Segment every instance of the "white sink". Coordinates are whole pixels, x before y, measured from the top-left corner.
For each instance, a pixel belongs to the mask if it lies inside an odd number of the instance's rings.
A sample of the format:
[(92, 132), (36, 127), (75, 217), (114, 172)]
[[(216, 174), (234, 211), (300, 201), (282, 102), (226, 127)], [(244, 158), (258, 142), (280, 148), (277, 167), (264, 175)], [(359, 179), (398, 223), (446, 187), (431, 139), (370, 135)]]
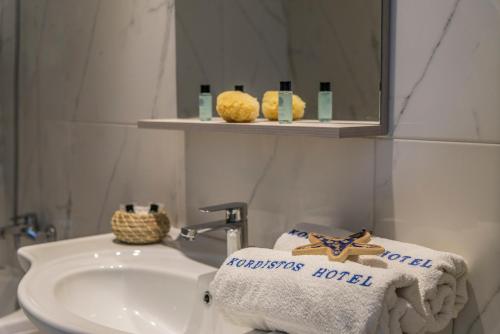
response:
[(114, 243), (112, 234), (108, 234), (22, 248), (18, 251), (21, 264), (28, 272), (19, 285), (18, 294), (21, 305), (26, 314), (39, 329), (48, 334), (73, 333), (111, 334), (115, 333), (160, 334), (236, 334), (249, 333), (251, 329), (236, 327), (227, 323), (219, 316), (213, 306), (204, 302), (204, 298), (218, 265), (225, 259), (225, 243), (200, 237), (192, 243), (172, 240), (161, 244), (146, 246), (131, 246)]

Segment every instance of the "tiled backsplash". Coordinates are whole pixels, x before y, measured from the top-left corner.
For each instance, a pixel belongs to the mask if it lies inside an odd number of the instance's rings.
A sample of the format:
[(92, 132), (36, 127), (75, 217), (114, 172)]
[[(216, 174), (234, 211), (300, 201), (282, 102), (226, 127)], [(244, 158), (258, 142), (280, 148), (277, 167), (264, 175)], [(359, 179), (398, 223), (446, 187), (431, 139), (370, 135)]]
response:
[(214, 218), (198, 212), (197, 207), (235, 200), (249, 202), (249, 226), (250, 244), (271, 247), (278, 236), (295, 224), (304, 221), (327, 225), (332, 224), (340, 224), (347, 228), (371, 227), (373, 215), (374, 139), (335, 140), (306, 137), (283, 137), (208, 133), (188, 133), (186, 140), (186, 153), (187, 211), (188, 223)]
[(392, 107), (393, 135), (386, 138), (340, 140), (300, 137), (278, 137), (195, 132), (181, 133), (135, 129), (134, 123), (138, 118), (175, 116), (175, 26), (173, 20), (173, 1), (94, 0), (70, 2), (62, 0), (23, 0), (23, 28), (21, 134), (21, 179), (20, 200), (23, 210), (39, 212), (43, 221), (56, 223), (65, 236), (78, 236), (107, 231), (109, 217), (120, 202), (162, 200), (178, 224), (195, 223), (208, 218), (197, 213), (198, 206), (232, 200), (250, 201), (250, 243), (269, 247), (279, 234), (294, 223), (305, 221), (354, 229), (368, 226), (381, 235), (463, 254), (470, 263), (471, 302), (447, 333), (493, 333), (499, 329), (500, 294), (499, 245), (496, 239), (500, 233), (500, 70), (500, 3), (496, 0), (396, 0), (394, 4), (394, 49)]

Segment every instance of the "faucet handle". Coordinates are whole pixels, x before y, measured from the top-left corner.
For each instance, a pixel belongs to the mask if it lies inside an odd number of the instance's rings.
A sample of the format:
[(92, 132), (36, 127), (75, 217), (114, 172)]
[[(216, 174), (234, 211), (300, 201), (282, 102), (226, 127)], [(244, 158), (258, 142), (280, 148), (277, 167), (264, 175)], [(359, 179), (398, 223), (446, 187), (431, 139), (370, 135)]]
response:
[(208, 213), (220, 211), (226, 211), (226, 220), (229, 222), (233, 222), (242, 220), (246, 220), (247, 216), (247, 203), (243, 202), (231, 202), (217, 205), (209, 206), (198, 209), (202, 212)]

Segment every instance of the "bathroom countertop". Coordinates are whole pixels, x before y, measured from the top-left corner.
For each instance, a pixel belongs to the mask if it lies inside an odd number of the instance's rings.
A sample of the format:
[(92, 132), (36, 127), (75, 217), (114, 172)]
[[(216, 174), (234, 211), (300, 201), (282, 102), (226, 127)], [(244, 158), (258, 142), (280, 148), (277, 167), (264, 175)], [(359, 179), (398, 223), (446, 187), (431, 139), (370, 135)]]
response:
[[(172, 228), (166, 238), (160, 243), (141, 245), (137, 245), (125, 244), (117, 241), (115, 235), (110, 233), (79, 238), (79, 242), (74, 244), (73, 239), (65, 240), (38, 245), (24, 247), (18, 250), (18, 256), (19, 262), (24, 271), (28, 271), (32, 264), (49, 262), (61, 256), (61, 252), (64, 251), (64, 256), (69, 256), (86, 252), (90, 252), (95, 249), (104, 250), (107, 248), (115, 250), (129, 250), (134, 247), (149, 251), (160, 250), (166, 247), (171, 247), (179, 250), (189, 257), (205, 264), (218, 268), (223, 262), (226, 257), (226, 246), (224, 241), (201, 235), (197, 237), (195, 241), (188, 241), (180, 238), (180, 229)], [(38, 251), (36, 253), (31, 251), (35, 246)], [(45, 250), (42, 252), (39, 251), (41, 249)]]

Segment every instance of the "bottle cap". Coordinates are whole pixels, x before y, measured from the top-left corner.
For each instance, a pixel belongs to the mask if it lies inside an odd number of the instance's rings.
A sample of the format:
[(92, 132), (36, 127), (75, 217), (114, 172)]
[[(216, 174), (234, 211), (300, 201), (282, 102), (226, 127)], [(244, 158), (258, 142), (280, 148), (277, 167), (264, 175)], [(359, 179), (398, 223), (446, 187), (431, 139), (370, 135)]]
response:
[(320, 82), (320, 91), (331, 91), (331, 83), (329, 82)]
[(281, 81), (280, 84), (280, 91), (292, 91), (291, 84), (291, 82), (289, 81)]
[(159, 205), (157, 204), (151, 204), (150, 207), (150, 212), (153, 213), (157, 213), (159, 210)]
[(210, 93), (210, 85), (201, 85), (201, 93)]
[(235, 85), (234, 88), (235, 91), (239, 91), (244, 92), (244, 86), (242, 85)]

